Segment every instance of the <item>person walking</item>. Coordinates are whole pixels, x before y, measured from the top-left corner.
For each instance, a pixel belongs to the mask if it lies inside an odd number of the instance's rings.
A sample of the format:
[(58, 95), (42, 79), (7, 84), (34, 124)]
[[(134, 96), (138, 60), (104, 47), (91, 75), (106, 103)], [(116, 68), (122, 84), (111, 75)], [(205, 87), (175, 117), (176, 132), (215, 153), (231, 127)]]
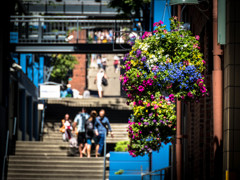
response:
[(97, 85), (99, 98), (102, 98), (103, 96), (103, 85), (102, 84), (103, 76), (106, 80), (107, 78), (107, 77), (103, 69), (100, 69), (96, 76), (95, 80), (95, 84), (97, 81)]
[(81, 159), (83, 156), (83, 154), (86, 154), (86, 150), (87, 146), (86, 141), (85, 128), (85, 124), (88, 118), (89, 118), (89, 114), (87, 113), (86, 108), (82, 108), (82, 111), (77, 114), (74, 120), (73, 126), (74, 130), (77, 126), (77, 131), (78, 137), (77, 137), (79, 149), (80, 157)]
[(96, 142), (94, 143), (98, 144), (96, 146), (96, 153), (97, 153), (96, 157), (101, 154), (104, 146), (105, 134), (107, 135), (109, 130), (111, 134), (112, 139), (114, 137), (109, 121), (109, 120), (105, 115), (105, 110), (103, 109), (102, 108), (99, 112), (99, 117), (97, 117), (95, 122), (94, 126), (96, 137)]
[(119, 60), (120, 60), (118, 56), (115, 55), (114, 58), (114, 65), (115, 73), (119, 72), (118, 71)]
[[(69, 134), (69, 130), (71, 130), (71, 120), (69, 118), (69, 114), (65, 114), (64, 119), (61, 120), (60, 131), (62, 133), (62, 137), (63, 141), (64, 141), (68, 140)], [(68, 128), (68, 132), (66, 131)]]
[[(92, 112), (91, 110), (90, 116), (86, 122), (85, 125), (86, 134), (87, 144), (87, 157), (89, 158), (91, 157), (91, 153), (92, 139), (93, 139), (95, 135), (94, 130), (94, 126), (97, 115), (97, 113), (94, 109)], [(97, 157), (97, 154), (96, 155)]]
[(101, 55), (97, 55), (97, 61), (98, 69), (101, 69), (102, 67), (102, 62)]

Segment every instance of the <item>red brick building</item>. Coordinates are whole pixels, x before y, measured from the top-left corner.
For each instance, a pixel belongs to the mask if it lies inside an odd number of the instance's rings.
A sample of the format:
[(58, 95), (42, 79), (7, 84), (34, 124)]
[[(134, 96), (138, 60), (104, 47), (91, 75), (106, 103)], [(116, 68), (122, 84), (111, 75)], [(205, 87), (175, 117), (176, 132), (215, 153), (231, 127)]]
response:
[[(78, 64), (76, 64), (74, 69), (73, 70), (73, 75), (70, 79), (72, 80), (69, 80), (69, 84), (71, 84), (72, 88), (72, 89), (76, 89), (79, 91), (80, 95), (82, 95), (84, 90), (86, 86), (86, 60), (87, 62), (86, 54), (73, 54), (73, 56), (75, 56), (78, 62)], [(77, 33), (78, 32), (74, 31), (70, 34), (70, 36), (72, 35), (73, 36), (69, 43), (75, 43), (78, 41), (78, 43), (86, 43), (86, 30), (80, 30), (78, 35), (77, 37)], [(78, 36), (78, 40), (77, 39)]]

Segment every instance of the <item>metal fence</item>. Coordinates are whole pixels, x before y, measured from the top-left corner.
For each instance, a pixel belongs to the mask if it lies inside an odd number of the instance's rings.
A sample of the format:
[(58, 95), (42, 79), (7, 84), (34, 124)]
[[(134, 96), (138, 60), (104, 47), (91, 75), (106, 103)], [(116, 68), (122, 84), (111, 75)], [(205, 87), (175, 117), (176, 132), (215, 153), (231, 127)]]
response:
[[(27, 44), (38, 44), (45, 43), (49, 44), (56, 43), (60, 44), (73, 43), (126, 43), (129, 39), (129, 35), (131, 35), (134, 28), (132, 20), (116, 19), (118, 20), (110, 19), (87, 19), (82, 16), (11, 16), (10, 22), (11, 24), (11, 33), (16, 35), (13, 37), (16, 38), (14, 42), (20, 44), (22, 43)], [(135, 34), (143, 34), (140, 32), (135, 32)]]
[(161, 169), (153, 171), (148, 173), (144, 173), (141, 175), (141, 179), (144, 180), (172, 180), (172, 170), (171, 168), (173, 167), (169, 166), (171, 167), (168, 167)]

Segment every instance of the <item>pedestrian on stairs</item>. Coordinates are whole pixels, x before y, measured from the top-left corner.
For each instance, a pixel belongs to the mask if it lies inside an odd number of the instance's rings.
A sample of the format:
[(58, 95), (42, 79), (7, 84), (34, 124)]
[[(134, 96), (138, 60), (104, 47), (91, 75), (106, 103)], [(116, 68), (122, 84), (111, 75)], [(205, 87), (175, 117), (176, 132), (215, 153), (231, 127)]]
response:
[(78, 139), (77, 137), (78, 142), (80, 157), (81, 159), (86, 153), (87, 146), (86, 142), (85, 129), (85, 124), (88, 118), (89, 118), (89, 114), (87, 113), (86, 108), (83, 107), (81, 112), (79, 112), (76, 116), (74, 120), (73, 127), (75, 129), (77, 129)]
[(96, 142), (95, 140), (96, 146), (96, 157), (98, 157), (98, 155), (101, 155), (104, 145), (105, 137), (106, 139), (105, 134), (108, 135), (108, 131), (110, 131), (112, 139), (114, 137), (113, 134), (109, 121), (109, 120), (105, 115), (105, 110), (103, 109), (102, 108), (99, 112), (99, 117), (97, 117), (95, 122), (94, 127), (96, 135)]
[(61, 120), (60, 131), (62, 133), (62, 137), (63, 141), (64, 141), (68, 140), (69, 130), (71, 130), (71, 120), (69, 118), (69, 114), (65, 114), (64, 119)]
[(92, 139), (93, 139), (95, 135), (94, 128), (95, 120), (96, 122), (97, 113), (94, 109), (93, 111), (91, 111), (89, 119), (86, 121), (85, 126), (86, 133), (87, 145), (87, 157), (90, 158), (91, 156), (91, 151)]

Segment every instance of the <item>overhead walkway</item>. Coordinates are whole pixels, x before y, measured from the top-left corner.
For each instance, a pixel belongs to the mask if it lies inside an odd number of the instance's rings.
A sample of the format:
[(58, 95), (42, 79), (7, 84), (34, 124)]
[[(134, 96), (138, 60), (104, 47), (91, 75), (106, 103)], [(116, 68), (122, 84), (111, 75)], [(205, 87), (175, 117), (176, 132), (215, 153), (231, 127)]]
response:
[[(133, 35), (137, 36), (143, 33), (140, 31), (133, 31), (133, 21), (124, 19), (110, 19), (106, 18), (102, 19), (90, 19), (83, 16), (11, 16), (10, 20), (11, 24), (10, 40), (11, 44), (12, 52), (25, 53), (127, 53), (130, 49), (128, 42)], [(99, 32), (103, 36), (109, 36), (108, 40), (105, 41), (97, 39)]]
[(25, 12), (32, 13), (33, 13), (50, 14), (54, 15), (55, 14), (74, 15), (101, 16), (114, 16), (118, 14), (117, 10), (112, 8), (108, 7), (108, 1), (106, 0), (102, 0), (97, 2), (96, 0), (80, 0), (82, 1), (76, 0), (58, 0), (54, 1), (44, 0), (33, 1), (29, 0), (21, 0), (22, 6), (25, 10)]

